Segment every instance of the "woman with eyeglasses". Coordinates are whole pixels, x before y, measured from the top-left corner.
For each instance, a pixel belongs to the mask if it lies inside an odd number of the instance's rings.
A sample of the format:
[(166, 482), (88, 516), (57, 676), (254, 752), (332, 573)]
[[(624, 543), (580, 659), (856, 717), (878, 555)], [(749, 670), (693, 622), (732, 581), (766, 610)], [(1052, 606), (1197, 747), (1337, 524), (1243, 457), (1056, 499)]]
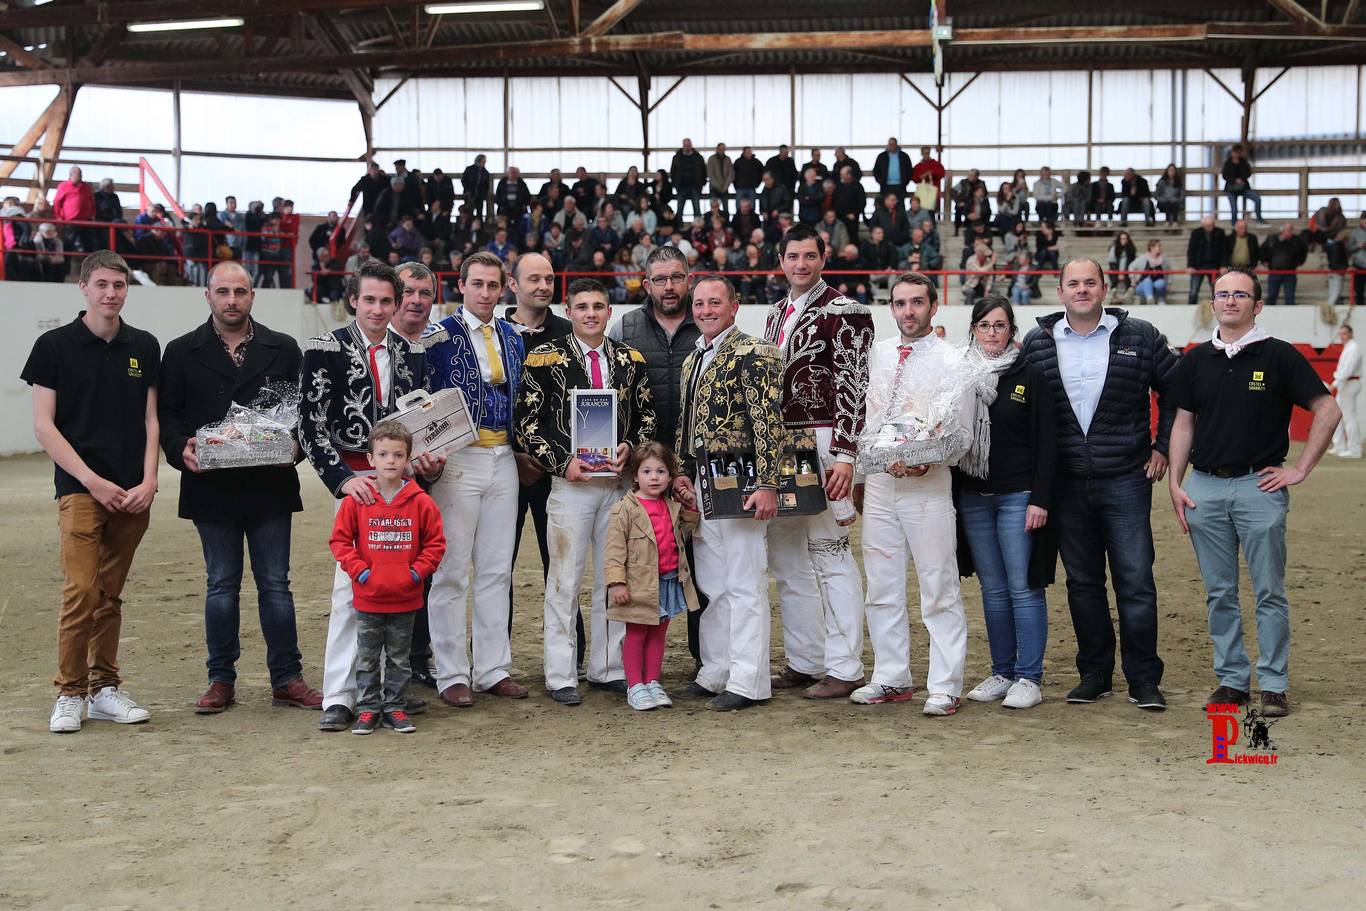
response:
[(960, 574), (979, 576), (992, 664), (991, 674), (968, 694), (968, 698), (982, 703), (1003, 699), (1006, 707), (1024, 709), (1040, 704), (1047, 629), (1047, 609), (1044, 588), (1053, 581), (1058, 546), (1048, 519), (1055, 465), (1055, 402), (1045, 374), (1021, 356), (1015, 343), (1017, 327), (1011, 302), (999, 294), (987, 294), (973, 306), (970, 344), (989, 360), (996, 376), (994, 392), (978, 393), (973, 444), (955, 469), (960, 543), (958, 547)]

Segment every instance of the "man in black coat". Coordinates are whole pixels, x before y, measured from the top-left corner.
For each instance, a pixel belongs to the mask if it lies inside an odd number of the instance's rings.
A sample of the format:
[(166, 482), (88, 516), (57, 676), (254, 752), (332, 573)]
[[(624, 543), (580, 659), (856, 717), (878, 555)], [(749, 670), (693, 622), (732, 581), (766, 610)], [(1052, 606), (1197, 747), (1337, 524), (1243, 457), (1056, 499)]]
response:
[(514, 224), (529, 208), (531, 196), (528, 186), (520, 175), (520, 170), (516, 167), (509, 167), (504, 178), (499, 181), (494, 194), (497, 208), (497, 214), (505, 216)]
[(220, 713), (235, 701), (235, 664), (240, 655), (239, 607), (244, 537), (251, 556), (274, 704), (320, 709), (323, 695), (304, 681), (296, 631), (295, 608), (288, 580), (292, 513), (302, 510), (299, 481), (294, 464), (201, 470), (195, 431), (206, 425), (221, 422), (233, 404), (250, 404), (264, 388), (296, 390), (302, 357), (296, 341), (251, 319), (254, 295), (249, 275), (238, 262), (221, 262), (209, 274), (206, 295), (212, 315), (201, 327), (168, 343), (163, 360), (158, 408), (161, 444), (170, 464), (182, 472), (179, 516), (193, 521), (203, 544), (207, 574), (205, 613), (209, 687), (194, 705), (198, 714)]
[(895, 192), (899, 199), (904, 199), (908, 184), (911, 178), (912, 164), (908, 155), (900, 149), (896, 137), (888, 139), (886, 149), (877, 156), (874, 166), (874, 177), (880, 188), (880, 196)]
[(486, 167), (486, 156), (480, 153), (461, 175), (461, 183), (464, 202), (469, 208), (471, 214), (476, 217), (485, 218), (489, 215), (489, 195), (491, 176)]
[(762, 162), (755, 156), (751, 147), (745, 145), (741, 154), (734, 162), (735, 173), (734, 184), (738, 211), (740, 201), (747, 199), (753, 203), (757, 201), (758, 189), (761, 183), (764, 169)]
[(784, 144), (779, 147), (778, 153), (769, 159), (765, 164), (765, 169), (773, 173), (778, 184), (785, 187), (790, 194), (794, 193), (800, 178), (795, 161), (792, 157), (788, 146)]
[[(1115, 659), (1115, 637), (1106, 588), (1107, 563), (1115, 592), (1123, 670), (1131, 702), (1146, 710), (1162, 711), (1166, 704), (1159, 686), (1165, 666), (1158, 654), (1157, 591), (1153, 573), (1154, 551), (1150, 518), (1153, 481), (1161, 480), (1167, 470), (1167, 447), (1176, 409), (1167, 396), (1178, 359), (1156, 327), (1117, 308), (1103, 309), (1106, 288), (1102, 266), (1091, 259), (1068, 260), (1060, 273), (1058, 296), (1065, 310), (1042, 318), (1024, 341), (1022, 354), (1048, 377), (1057, 410), (1058, 468), (1051, 522), (1057, 521), (1060, 550), (1067, 577), (1068, 602), (1078, 646), (1076, 664), (1082, 680), (1066, 697), (1069, 703), (1090, 703), (1110, 695)], [(1158, 392), (1158, 425), (1155, 439), (1151, 430), (1151, 391)]]
[(373, 211), (376, 203), (381, 192), (389, 187), (389, 178), (375, 162), (371, 161), (367, 166), (367, 172), (352, 187), (349, 199), (352, 204), (359, 197), (361, 201), (361, 207), (356, 216), (363, 217)]
[(678, 201), (678, 214), (682, 216), (684, 204), (691, 199), (694, 218), (700, 220), (702, 216), (701, 201), (701, 193), (706, 181), (706, 163), (700, 154), (694, 149), (691, 139), (685, 138), (680, 149), (673, 156), (670, 168), (670, 176)]
[(1200, 227), (1192, 231), (1188, 242), (1187, 257), (1187, 265), (1190, 275), (1190, 289), (1187, 304), (1196, 305), (1202, 282), (1208, 274), (1213, 285), (1213, 276), (1225, 263), (1225, 236), (1223, 230), (1217, 227), (1213, 215), (1202, 216)]

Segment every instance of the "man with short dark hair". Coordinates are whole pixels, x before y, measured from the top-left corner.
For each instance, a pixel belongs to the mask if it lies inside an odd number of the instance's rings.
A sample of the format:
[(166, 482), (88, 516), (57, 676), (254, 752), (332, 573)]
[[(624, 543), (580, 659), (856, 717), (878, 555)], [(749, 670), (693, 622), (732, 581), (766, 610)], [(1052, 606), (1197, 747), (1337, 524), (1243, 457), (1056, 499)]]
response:
[(250, 405), (262, 392), (296, 386), (302, 358), (294, 338), (271, 330), (251, 317), (254, 297), (250, 276), (238, 262), (219, 262), (209, 273), (205, 295), (211, 312), (208, 320), (197, 329), (168, 343), (163, 360), (158, 407), (162, 448), (170, 465), (181, 472), (179, 516), (192, 521), (201, 540), (207, 575), (205, 621), (209, 686), (195, 703), (196, 714), (219, 714), (235, 703), (236, 662), (240, 656), (240, 591), (243, 568), (243, 540), (250, 553), (274, 705), (320, 709), (323, 695), (303, 680), (294, 602), (289, 584), (292, 514), (303, 510), (295, 464), (202, 469), (196, 433), (200, 427), (222, 421), (232, 405)]
[[(603, 561), (609, 515), (623, 493), (620, 476), (633, 448), (653, 436), (655, 417), (642, 354), (630, 347), (605, 338), (611, 311), (606, 287), (594, 278), (578, 278), (569, 285), (566, 311), (574, 330), (569, 336), (539, 345), (528, 354), (515, 411), (514, 438), (517, 449), (533, 456), (554, 477), (547, 507), (551, 562), (545, 597), (544, 660), (546, 690), (556, 702), (568, 706), (580, 705), (571, 615), (577, 600), (589, 554), (593, 556), (594, 575), (587, 674), (590, 686), (625, 695), (626, 687), (621, 651), (625, 626), (607, 620)], [(573, 389), (615, 389), (617, 396), (615, 436), (619, 444), (610, 460), (611, 477), (595, 477), (573, 448)]]
[(150, 508), (157, 491), (158, 434), (157, 405), (160, 347), (152, 334), (133, 328), (121, 318), (132, 272), (122, 258), (111, 251), (97, 251), (82, 261), (78, 287), (87, 307), (71, 322), (38, 337), (20, 376), (32, 389), (35, 438), (54, 462), (64, 599), (58, 617), (58, 697), (48, 724), (53, 733), (76, 733), (87, 719), (129, 724), (148, 721), (151, 715), (124, 691), (117, 661), (122, 617), (122, 590), (135, 553), (148, 525)]
[(795, 161), (792, 157), (789, 148), (786, 144), (781, 144), (777, 153), (765, 162), (765, 170), (772, 172), (777, 183), (788, 191), (789, 196), (794, 192), (799, 179), (798, 173)]
[[(1290, 487), (1303, 482), (1326, 451), (1342, 413), (1312, 366), (1292, 345), (1273, 337), (1254, 321), (1263, 308), (1260, 283), (1250, 271), (1226, 270), (1214, 283), (1211, 305), (1217, 325), (1212, 339), (1188, 352), (1173, 373), (1170, 396), (1178, 409), (1171, 432), (1169, 493), (1181, 529), (1189, 534), (1207, 593), (1208, 619), (1219, 686), (1208, 698), (1208, 703), (1242, 705), (1250, 700), (1251, 666), (1244, 645), (1238, 591), (1238, 552), (1243, 551), (1255, 591), (1258, 646), (1257, 676), (1263, 715), (1276, 718), (1288, 714), (1289, 605), (1285, 595), (1286, 525)], [(1312, 421), (1304, 448), (1293, 467), (1282, 467), (1288, 452), (1290, 414), (1295, 404), (1312, 412)], [(1195, 470), (1182, 488), (1188, 462)]]
[(375, 161), (369, 161), (367, 165), (366, 173), (352, 186), (349, 198), (349, 203), (354, 203), (358, 197), (361, 201), (361, 206), (356, 216), (362, 219), (367, 215), (373, 212), (380, 193), (389, 186), (389, 179)]
[(1200, 227), (1192, 231), (1188, 242), (1187, 257), (1187, 265), (1190, 276), (1190, 286), (1188, 302), (1192, 306), (1197, 303), (1202, 282), (1208, 275), (1213, 285), (1213, 273), (1224, 265), (1225, 247), (1225, 236), (1222, 230), (1216, 226), (1214, 215), (1206, 215), (1202, 217)]
[(1268, 269), (1266, 306), (1278, 305), (1281, 291), (1285, 292), (1285, 305), (1294, 306), (1298, 278), (1297, 271), (1307, 259), (1308, 247), (1303, 237), (1295, 231), (1293, 223), (1284, 223), (1277, 234), (1267, 238), (1260, 246), (1260, 257)]
[(754, 155), (753, 149), (749, 146), (744, 146), (741, 155), (734, 161), (734, 181), (737, 209), (741, 211), (741, 203), (748, 200), (753, 208), (755, 204), (764, 169), (763, 163)]
[(1259, 227), (1265, 225), (1262, 214), (1261, 195), (1249, 185), (1252, 167), (1247, 157), (1245, 148), (1240, 142), (1232, 146), (1221, 168), (1221, 176), (1224, 181), (1224, 192), (1229, 202), (1231, 223), (1235, 223), (1244, 217), (1242, 200), (1249, 200), (1254, 203), (1256, 221)]
[(881, 195), (895, 193), (899, 201), (905, 198), (907, 186), (912, 178), (912, 164), (908, 154), (901, 150), (895, 137), (890, 137), (887, 142), (886, 147), (876, 158), (873, 171), (875, 179), (879, 186)]
[[(1159, 686), (1165, 666), (1158, 654), (1157, 590), (1153, 574), (1154, 552), (1150, 519), (1153, 482), (1163, 477), (1174, 408), (1167, 393), (1178, 360), (1158, 329), (1118, 308), (1102, 308), (1106, 290), (1103, 269), (1092, 259), (1072, 259), (1063, 265), (1057, 293), (1065, 310), (1039, 319), (1039, 324), (1024, 340), (1022, 354), (1048, 377), (1057, 406), (1058, 470), (1051, 520), (1058, 521), (1060, 550), (1067, 577), (1068, 601), (1078, 645), (1076, 664), (1082, 680), (1067, 696), (1068, 703), (1090, 703), (1111, 694), (1116, 644), (1106, 591), (1106, 564), (1114, 584), (1123, 668), (1131, 702), (1146, 710), (1164, 710), (1167, 704)], [(1158, 422), (1156, 440), (1150, 430), (1151, 392), (1158, 392)]]
[(1152, 225), (1156, 223), (1154, 207), (1148, 182), (1132, 168), (1126, 168), (1121, 181), (1120, 202), (1121, 223), (1126, 225), (1129, 214), (1135, 210), (1142, 210), (1146, 225)]

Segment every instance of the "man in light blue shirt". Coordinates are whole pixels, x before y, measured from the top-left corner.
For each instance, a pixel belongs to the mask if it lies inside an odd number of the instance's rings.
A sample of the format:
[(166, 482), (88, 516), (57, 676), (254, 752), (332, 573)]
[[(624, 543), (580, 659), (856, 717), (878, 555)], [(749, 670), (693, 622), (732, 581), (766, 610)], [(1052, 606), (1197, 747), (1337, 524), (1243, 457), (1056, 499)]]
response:
[(1098, 324), (1088, 331), (1077, 331), (1072, 328), (1069, 316), (1058, 321), (1053, 328), (1053, 337), (1056, 343), (1059, 373), (1067, 397), (1084, 435), (1088, 432), (1108, 374), (1110, 337), (1118, 323), (1118, 318), (1110, 313), (1103, 313)]

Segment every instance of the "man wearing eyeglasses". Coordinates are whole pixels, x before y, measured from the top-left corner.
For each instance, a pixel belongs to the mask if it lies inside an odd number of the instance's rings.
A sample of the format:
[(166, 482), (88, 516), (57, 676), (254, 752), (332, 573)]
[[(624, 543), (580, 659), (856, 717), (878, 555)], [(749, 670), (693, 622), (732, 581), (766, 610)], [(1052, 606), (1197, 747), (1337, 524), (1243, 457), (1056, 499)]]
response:
[[(1178, 409), (1171, 433), (1169, 491), (1179, 526), (1190, 536), (1207, 594), (1208, 619), (1219, 686), (1208, 698), (1209, 703), (1245, 705), (1250, 699), (1252, 668), (1244, 646), (1238, 590), (1238, 551), (1243, 550), (1255, 591), (1258, 647), (1257, 675), (1263, 714), (1274, 718), (1288, 714), (1289, 605), (1285, 595), (1286, 525), (1290, 486), (1302, 483), (1327, 450), (1342, 412), (1311, 365), (1292, 345), (1274, 338), (1254, 321), (1264, 306), (1260, 282), (1250, 270), (1225, 269), (1215, 282), (1211, 306), (1218, 325), (1211, 340), (1188, 352), (1175, 371), (1169, 395)], [(1313, 413), (1307, 441), (1293, 467), (1283, 467), (1288, 451), (1288, 429), (1293, 404)], [(1182, 487), (1188, 464), (1195, 470)]]

